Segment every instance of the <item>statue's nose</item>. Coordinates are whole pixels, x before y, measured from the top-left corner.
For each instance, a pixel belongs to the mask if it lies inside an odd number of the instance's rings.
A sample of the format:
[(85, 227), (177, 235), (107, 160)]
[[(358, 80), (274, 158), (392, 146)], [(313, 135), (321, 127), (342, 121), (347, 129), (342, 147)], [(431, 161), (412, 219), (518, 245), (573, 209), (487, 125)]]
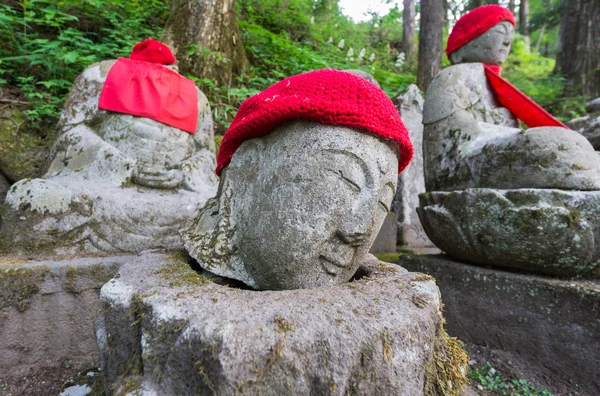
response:
[(343, 242), (352, 246), (359, 246), (364, 244), (373, 231), (376, 225), (375, 216), (375, 210), (372, 205), (362, 204), (354, 209), (343, 222), (338, 229), (337, 234)]

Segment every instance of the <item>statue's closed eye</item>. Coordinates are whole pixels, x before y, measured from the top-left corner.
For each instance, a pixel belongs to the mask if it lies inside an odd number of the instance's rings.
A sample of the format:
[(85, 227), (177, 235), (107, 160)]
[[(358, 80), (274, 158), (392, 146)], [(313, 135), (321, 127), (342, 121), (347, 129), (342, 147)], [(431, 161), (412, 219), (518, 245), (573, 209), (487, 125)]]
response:
[(342, 170), (338, 169), (337, 170), (331, 169), (327, 169), (336, 175), (357, 192), (361, 192), (361, 188), (358, 184), (358, 183), (353, 180), (345, 175), (344, 174)]

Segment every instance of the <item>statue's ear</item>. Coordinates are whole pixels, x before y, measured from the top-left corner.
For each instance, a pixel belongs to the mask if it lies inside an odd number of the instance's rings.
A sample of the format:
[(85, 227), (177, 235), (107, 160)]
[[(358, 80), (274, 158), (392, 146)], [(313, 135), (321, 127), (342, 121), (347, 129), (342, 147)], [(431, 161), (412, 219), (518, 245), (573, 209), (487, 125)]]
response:
[(456, 65), (454, 64), (459, 64), (463, 62), (462, 52), (460, 49), (451, 53), (449, 57), (451, 64)]

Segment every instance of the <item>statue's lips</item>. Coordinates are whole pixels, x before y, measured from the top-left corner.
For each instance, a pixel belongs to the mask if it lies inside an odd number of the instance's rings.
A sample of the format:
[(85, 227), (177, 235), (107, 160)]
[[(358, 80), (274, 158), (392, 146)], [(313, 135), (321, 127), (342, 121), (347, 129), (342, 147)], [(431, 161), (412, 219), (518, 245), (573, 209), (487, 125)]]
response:
[(333, 276), (337, 276), (342, 270), (347, 268), (349, 266), (339, 263), (339, 262), (332, 259), (328, 258), (323, 255), (320, 255), (319, 258), (320, 261), (322, 266), (326, 273)]

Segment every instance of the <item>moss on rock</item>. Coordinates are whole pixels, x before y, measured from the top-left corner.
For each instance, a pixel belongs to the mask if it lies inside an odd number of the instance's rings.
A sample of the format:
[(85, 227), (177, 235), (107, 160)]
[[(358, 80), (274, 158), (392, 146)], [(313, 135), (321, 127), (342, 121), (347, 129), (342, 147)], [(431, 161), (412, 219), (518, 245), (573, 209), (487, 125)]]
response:
[(50, 272), (50, 268), (46, 266), (41, 266), (33, 268), (11, 268), (0, 271), (0, 309), (10, 306), (13, 306), (21, 312), (25, 311), (29, 306), (31, 298), (40, 291), (40, 285), (46, 276)]

